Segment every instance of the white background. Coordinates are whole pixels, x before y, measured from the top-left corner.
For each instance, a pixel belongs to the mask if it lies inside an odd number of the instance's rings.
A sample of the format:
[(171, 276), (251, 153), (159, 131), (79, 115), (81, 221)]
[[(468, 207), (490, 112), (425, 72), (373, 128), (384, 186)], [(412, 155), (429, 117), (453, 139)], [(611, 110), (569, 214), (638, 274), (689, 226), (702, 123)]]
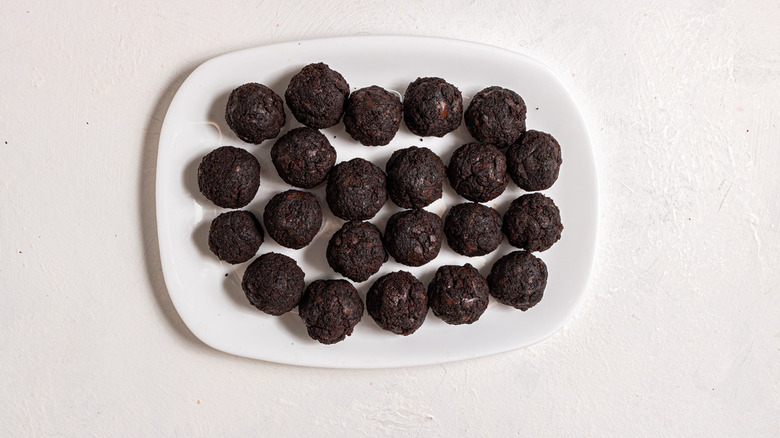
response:
[[(300, 436), (341, 434), (391, 436), (521, 435), (580, 436), (778, 436), (780, 432), (780, 136), (776, 123), (780, 113), (780, 8), (775, 1), (667, 1), (634, 6), (623, 1), (579, 2), (494, 2), (340, 1), (274, 2), (134, 1), (35, 2), (4, 0), (0, 6), (0, 417), (1, 436), (226, 436), (290, 434)], [(200, 63), (223, 52), (281, 41), (361, 34), (428, 35), (470, 40), (507, 48), (543, 61), (562, 78), (582, 109), (594, 143), (600, 183), (601, 211), (596, 263), (584, 303), (564, 328), (542, 343), (518, 351), (452, 364), (390, 370), (331, 370), (285, 366), (229, 356), (206, 347), (191, 335), (173, 309), (162, 278), (156, 235), (154, 194), (157, 142), (162, 118), (179, 84)]]

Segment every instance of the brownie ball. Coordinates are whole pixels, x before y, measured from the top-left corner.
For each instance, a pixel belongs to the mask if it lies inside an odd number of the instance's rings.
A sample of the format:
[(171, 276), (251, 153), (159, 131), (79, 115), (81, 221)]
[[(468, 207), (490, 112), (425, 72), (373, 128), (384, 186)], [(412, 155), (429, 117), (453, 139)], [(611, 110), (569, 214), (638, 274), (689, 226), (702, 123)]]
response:
[(559, 210), (553, 200), (540, 193), (533, 193), (524, 195), (514, 200), (505, 214), (503, 220), (503, 231), (511, 245), (524, 249), (530, 252), (547, 250), (560, 239), (563, 228)]
[(432, 136), (441, 137), (459, 127), (461, 122), (463, 111), (462, 93), (453, 85), (438, 77), (417, 78), (407, 87), (404, 97), (404, 121), (411, 132), (420, 136)]
[(390, 217), (387, 223), (385, 233), (385, 247), (389, 254), (393, 256), (396, 262), (409, 266), (421, 266), (434, 259), (440, 251), (442, 240), (442, 220), (438, 215), (421, 209), (414, 209), (396, 213)]
[(274, 252), (263, 254), (250, 264), (243, 276), (242, 287), (250, 303), (261, 311), (273, 315), (281, 315), (291, 310), (297, 306), (304, 292), (304, 273), (293, 258)]
[(446, 175), (446, 169), (441, 159), (429, 149), (412, 146), (408, 148), (397, 150), (392, 154), (386, 165), (387, 175), (387, 190), (390, 197), (398, 206), (405, 208), (422, 208), (442, 197), (442, 185)]
[(508, 178), (506, 172), (506, 159), (504, 154), (493, 145), (473, 142), (463, 145), (453, 153), (447, 171), (450, 183), (453, 188), (458, 194), (471, 201), (478, 202), (487, 202), (499, 196), (504, 191), (508, 184)]
[(378, 146), (387, 145), (394, 137), (399, 128), (403, 110), (403, 106), (398, 96), (378, 86), (372, 86), (355, 91), (351, 94), (346, 102), (344, 116), (344, 124), (347, 132), (357, 141), (366, 146)]
[(335, 163), (336, 159), (336, 151), (325, 136), (315, 129), (304, 127), (300, 127), (289, 131), (277, 140), (271, 150), (271, 159), (280, 177), (289, 184), (296, 187), (310, 189), (324, 182), (327, 177), (328, 173)]
[(264, 234), (260, 223), (252, 213), (247, 211), (231, 211), (219, 215), (211, 222), (208, 239), (209, 249), (221, 260), (233, 264), (243, 263), (251, 259), (257, 252), (264, 239)]
[(539, 131), (529, 130), (506, 151), (508, 173), (514, 182), (525, 191), (532, 191), (545, 190), (551, 187), (557, 179), (562, 161), (560, 146), (552, 135)]
[(199, 191), (217, 206), (225, 208), (241, 208), (247, 205), (255, 196), (260, 184), (260, 164), (256, 158), (244, 149), (228, 146), (224, 146), (216, 149), (205, 156), (199, 165), (197, 174)]
[(349, 161), (340, 163), (333, 168), (329, 174), (326, 190), (326, 201), (332, 212), (338, 217), (345, 220), (367, 220), (372, 218), (383, 206), (387, 198), (386, 187), (386, 177), (384, 173), (379, 167), (368, 161), (361, 158), (355, 158)]
[(387, 261), (388, 256), (383, 244), (381, 233), (376, 226), (368, 222), (348, 221), (339, 230), (335, 232), (329, 241), (326, 252), (326, 259), (333, 270), (355, 282), (363, 282), (380, 269), (383, 263)]
[(516, 308), (525, 311), (537, 304), (542, 298), (547, 281), (547, 268), (544, 262), (530, 253), (523, 251), (514, 251), (495, 262), (487, 279), (491, 295), (497, 300), (502, 303)]
[(440, 267), (428, 287), (428, 296), (429, 304), (434, 314), (445, 322), (453, 325), (470, 324), (478, 320), (487, 308), (489, 300), (489, 289), (487, 281), (481, 276), (478, 270), (469, 264), (462, 266), (449, 265)]
[(264, 140), (277, 137), (286, 120), (283, 102), (281, 98), (269, 88), (264, 85), (256, 83), (247, 83), (237, 88), (231, 92), (226, 107), (225, 119), (228, 125), (240, 139), (248, 143), (261, 144)]
[(414, 333), (424, 322), (428, 309), (428, 301), (426, 292), (423, 284), (407, 271), (398, 271), (383, 276), (375, 281), (367, 293), (366, 300), (366, 307), (369, 314), (380, 327), (391, 332), (405, 336)]
[(502, 240), (501, 218), (498, 212), (494, 209), (478, 203), (463, 203), (452, 207), (444, 222), (444, 232), (450, 247), (456, 252), (462, 255), (471, 257), (485, 255), (493, 251), (498, 247)]
[(300, 249), (309, 244), (318, 232), (321, 226), (323, 217), (320, 206), (315, 196), (311, 193), (297, 190), (288, 190), (273, 196), (264, 209), (263, 219), (268, 233), (278, 244), (293, 249)]
[(351, 334), (355, 326), (361, 319), (364, 309), (364, 305), (355, 287), (346, 280), (316, 280), (307, 287), (299, 306), (299, 314), (306, 326), (309, 337), (324, 344), (333, 344), (341, 341)]
[(465, 113), (465, 123), (470, 134), (480, 142), (493, 144), (500, 148), (506, 147), (514, 143), (526, 130), (526, 117), (527, 109), (524, 101), (518, 94), (511, 90), (495, 86), (483, 89), (474, 96)]
[(285, 93), (285, 100), (293, 115), (299, 122), (309, 127), (321, 129), (337, 125), (343, 113), (345, 101), (349, 95), (349, 85), (341, 74), (331, 69), (326, 63), (315, 63), (306, 66), (292, 78)]

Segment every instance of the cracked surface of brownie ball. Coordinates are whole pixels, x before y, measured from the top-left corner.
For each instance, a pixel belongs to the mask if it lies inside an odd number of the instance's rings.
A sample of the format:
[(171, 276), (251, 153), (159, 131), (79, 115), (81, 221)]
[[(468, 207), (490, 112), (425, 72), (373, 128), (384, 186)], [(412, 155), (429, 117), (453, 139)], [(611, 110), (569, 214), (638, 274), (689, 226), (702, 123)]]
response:
[(420, 136), (433, 136), (440, 137), (460, 127), (463, 111), (462, 93), (453, 85), (438, 77), (426, 77), (417, 79), (408, 86), (404, 95), (404, 120), (409, 130), (413, 133)]
[(508, 177), (506, 173), (506, 159), (504, 154), (493, 145), (474, 142), (463, 145), (453, 153), (447, 171), (448, 177), (451, 185), (458, 194), (471, 201), (478, 202), (487, 202), (501, 195), (508, 184)]
[(337, 155), (336, 151), (325, 136), (314, 128), (302, 127), (288, 131), (276, 141), (271, 150), (271, 159), (279, 175), (284, 181), (292, 186), (309, 189), (315, 187), (324, 182), (327, 177), (328, 173), (335, 163)]
[(526, 191), (534, 191), (545, 190), (551, 187), (557, 179), (562, 161), (560, 146), (552, 135), (540, 131), (530, 130), (522, 135), (520, 139), (507, 149), (506, 153), (508, 173), (513, 181), (521, 188)]
[(479, 271), (470, 264), (462, 266), (449, 265), (440, 267), (428, 287), (428, 294), (429, 304), (434, 314), (445, 322), (453, 325), (470, 324), (478, 320), (487, 308), (489, 300), (489, 289), (487, 281), (480, 275)]
[(225, 208), (241, 208), (247, 205), (255, 196), (260, 184), (260, 163), (252, 154), (243, 149), (230, 146), (222, 146), (212, 151), (203, 158), (198, 168), (197, 176), (199, 190), (203, 195), (217, 206)]
[(321, 209), (315, 196), (311, 193), (297, 190), (288, 190), (277, 194), (269, 201), (264, 210), (263, 218), (267, 232), (276, 242), (283, 246), (294, 249), (299, 249), (308, 245), (318, 232), (321, 226), (323, 217)]
[(331, 69), (326, 63), (314, 63), (306, 66), (292, 78), (285, 93), (285, 100), (293, 115), (299, 122), (309, 127), (321, 129), (337, 125), (343, 113), (345, 101), (349, 95), (349, 85), (341, 74)]
[(496, 86), (492, 86), (482, 90), (473, 97), (465, 113), (465, 122), (470, 135), (480, 142), (492, 144), (500, 148), (511, 146), (525, 131), (525, 125), (527, 109), (524, 101), (518, 94), (511, 90)]
[(242, 287), (249, 302), (258, 309), (266, 313), (277, 316), (288, 312), (297, 306), (304, 292), (304, 273), (293, 259), (282, 254), (272, 252), (263, 254), (250, 264), (243, 276)]
[(243, 263), (251, 259), (256, 254), (264, 239), (263, 229), (254, 214), (248, 211), (233, 211), (220, 214), (211, 223), (208, 238), (209, 249), (221, 260), (233, 264)]
[(439, 253), (442, 241), (442, 220), (438, 215), (421, 209), (415, 209), (395, 213), (388, 220), (385, 232), (385, 247), (389, 254), (399, 263), (409, 266), (421, 266), (433, 260)]
[(503, 231), (511, 245), (529, 251), (543, 251), (548, 249), (560, 239), (563, 228), (561, 221), (559, 209), (551, 199), (540, 193), (524, 194), (512, 202), (503, 219)]
[(240, 139), (248, 143), (261, 144), (264, 140), (277, 137), (286, 120), (283, 102), (281, 98), (269, 88), (264, 85), (256, 83), (247, 83), (233, 90), (230, 95), (226, 107), (225, 119), (228, 125)]
[(442, 185), (446, 175), (446, 169), (441, 159), (429, 149), (413, 146), (404, 149), (396, 150), (391, 156), (386, 165), (387, 175), (387, 189), (389, 197), (399, 206), (403, 208), (422, 208), (442, 197)]
[(495, 250), (503, 240), (501, 215), (494, 209), (478, 203), (462, 203), (452, 207), (444, 222), (444, 232), (450, 247), (456, 252), (462, 255), (471, 257), (485, 255)]
[(398, 96), (378, 86), (372, 86), (360, 89), (352, 93), (347, 100), (345, 107), (344, 120), (345, 129), (353, 139), (367, 146), (378, 146), (387, 145), (394, 137), (399, 128), (403, 110), (403, 106)]
[(354, 328), (362, 317), (364, 305), (355, 287), (346, 280), (316, 280), (307, 287), (299, 305), (299, 314), (306, 326), (309, 337), (323, 344), (333, 344), (341, 341), (351, 334)]
[(369, 314), (380, 327), (391, 332), (405, 336), (414, 333), (424, 322), (428, 309), (428, 300), (424, 285), (410, 273), (405, 271), (396, 271), (383, 276), (376, 280), (367, 293), (366, 300), (366, 307)]
[(514, 251), (495, 262), (487, 279), (491, 295), (498, 301), (524, 311), (538, 304), (542, 297), (546, 286), (548, 273), (545, 263), (540, 259), (525, 251)]
[(348, 221), (339, 230), (335, 232), (329, 241), (326, 252), (326, 259), (333, 270), (355, 282), (363, 282), (378, 271), (388, 258), (382, 239), (382, 235), (377, 227), (369, 222)]
[(386, 174), (377, 166), (370, 162), (361, 158), (355, 158), (349, 161), (342, 162), (333, 167), (328, 176), (326, 191), (326, 201), (332, 212), (338, 217), (345, 220), (369, 220), (382, 208), (387, 199), (386, 184)]

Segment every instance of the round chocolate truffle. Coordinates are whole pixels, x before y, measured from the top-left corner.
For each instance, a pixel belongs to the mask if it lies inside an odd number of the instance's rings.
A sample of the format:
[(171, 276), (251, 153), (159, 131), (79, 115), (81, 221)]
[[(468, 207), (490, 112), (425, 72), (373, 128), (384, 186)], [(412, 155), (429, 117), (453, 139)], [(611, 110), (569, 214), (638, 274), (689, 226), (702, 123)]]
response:
[(463, 111), (462, 93), (453, 85), (438, 77), (419, 78), (408, 85), (404, 97), (404, 121), (411, 132), (420, 136), (432, 136), (441, 137), (459, 127), (461, 122)]
[(553, 200), (540, 193), (524, 194), (512, 202), (503, 219), (503, 231), (511, 245), (531, 252), (547, 250), (560, 239), (563, 228), (559, 210)]
[(366, 146), (378, 146), (387, 145), (394, 137), (399, 128), (403, 110), (403, 106), (398, 96), (378, 86), (372, 86), (355, 91), (351, 94), (346, 102), (344, 116), (344, 124), (347, 132), (357, 141)]
[(407, 271), (398, 271), (383, 276), (375, 281), (367, 293), (366, 300), (366, 307), (369, 314), (380, 327), (391, 332), (405, 336), (414, 333), (424, 322), (428, 309), (428, 301), (426, 292), (423, 284)]
[(327, 177), (328, 173), (335, 163), (336, 159), (336, 151), (325, 136), (315, 129), (304, 127), (300, 127), (289, 131), (278, 139), (271, 149), (271, 159), (280, 177), (289, 184), (296, 187), (310, 189), (324, 182)]
[(489, 289), (487, 281), (481, 276), (478, 270), (469, 264), (462, 266), (449, 265), (440, 267), (428, 287), (428, 294), (429, 304), (434, 314), (445, 322), (452, 325), (469, 324), (477, 321), (487, 308), (489, 300)]
[(525, 311), (537, 304), (542, 298), (547, 281), (548, 272), (544, 262), (530, 253), (523, 251), (514, 251), (495, 262), (487, 279), (491, 295), (499, 302), (516, 308)]
[(226, 107), (225, 119), (228, 125), (240, 139), (248, 143), (259, 144), (265, 140), (276, 137), (286, 122), (283, 100), (269, 88), (264, 85), (256, 83), (247, 83), (233, 90), (230, 95)]
[(385, 174), (379, 167), (368, 161), (361, 158), (355, 158), (349, 161), (342, 162), (333, 167), (328, 176), (326, 191), (326, 201), (332, 212), (338, 217), (345, 220), (367, 220), (372, 218), (382, 207), (387, 199)]
[(385, 247), (389, 254), (393, 256), (396, 262), (409, 266), (421, 266), (433, 260), (439, 253), (442, 241), (442, 220), (438, 215), (421, 209), (414, 209), (396, 213), (390, 217), (387, 223), (385, 233)]
[(343, 113), (345, 101), (349, 95), (349, 85), (341, 74), (331, 69), (326, 63), (315, 63), (306, 66), (292, 78), (285, 93), (285, 100), (293, 115), (300, 123), (313, 128), (323, 129), (336, 125), (339, 121)]
[(329, 241), (326, 252), (326, 259), (333, 270), (355, 282), (363, 282), (380, 269), (383, 263), (389, 258), (383, 244), (381, 233), (376, 226), (368, 222), (348, 221), (339, 230), (335, 232)]
[(515, 143), (506, 150), (508, 174), (519, 187), (526, 191), (532, 191), (545, 190), (551, 187), (557, 179), (562, 161), (560, 146), (552, 135), (539, 131), (529, 130)]
[(354, 328), (362, 317), (364, 305), (355, 287), (346, 280), (316, 280), (307, 287), (299, 306), (299, 314), (306, 326), (309, 337), (324, 344), (333, 344), (341, 341), (351, 334)]
[(197, 174), (199, 191), (217, 206), (225, 208), (241, 208), (247, 205), (255, 196), (260, 184), (260, 164), (256, 158), (244, 149), (228, 146), (224, 146), (216, 149), (205, 156), (199, 165)]
[(503, 153), (493, 145), (473, 142), (463, 145), (453, 153), (447, 171), (450, 183), (453, 188), (458, 194), (471, 201), (478, 202), (487, 202), (501, 195), (509, 183), (506, 171), (506, 159)]
[(444, 232), (450, 247), (456, 252), (462, 255), (471, 257), (485, 255), (495, 250), (502, 241), (501, 218), (498, 212), (494, 209), (478, 203), (463, 203), (452, 207), (444, 222)]
[(247, 211), (231, 211), (219, 215), (211, 222), (208, 239), (209, 249), (221, 260), (233, 264), (243, 263), (251, 259), (257, 252), (264, 239), (264, 234), (260, 223), (252, 213)]
[(526, 130), (526, 117), (527, 109), (524, 101), (518, 94), (511, 90), (495, 86), (483, 89), (474, 96), (465, 113), (465, 123), (470, 134), (480, 142), (493, 144), (500, 148), (507, 147), (515, 142)]
[(250, 303), (261, 311), (273, 315), (281, 315), (293, 309), (299, 302), (304, 292), (304, 273), (292, 258), (278, 253), (267, 253), (262, 255), (250, 264), (243, 276), (242, 287)]
[(278, 243), (283, 246), (294, 249), (300, 249), (309, 244), (318, 232), (321, 226), (323, 217), (320, 206), (315, 196), (311, 193), (297, 190), (288, 190), (272, 197), (265, 208), (263, 218), (268, 234)]
[(441, 159), (429, 149), (413, 146), (408, 148), (397, 150), (392, 154), (386, 165), (387, 175), (387, 190), (390, 197), (398, 206), (405, 208), (422, 208), (442, 197), (442, 184), (446, 174), (446, 169)]

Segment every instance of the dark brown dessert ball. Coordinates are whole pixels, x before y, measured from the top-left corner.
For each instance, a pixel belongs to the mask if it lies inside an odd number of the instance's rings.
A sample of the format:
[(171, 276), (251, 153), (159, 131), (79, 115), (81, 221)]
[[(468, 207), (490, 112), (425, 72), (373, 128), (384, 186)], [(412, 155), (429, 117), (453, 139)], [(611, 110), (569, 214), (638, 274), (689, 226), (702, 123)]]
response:
[(399, 128), (403, 110), (403, 106), (399, 97), (392, 93), (378, 86), (371, 86), (356, 91), (351, 94), (346, 102), (344, 116), (344, 124), (347, 132), (357, 141), (366, 146), (376, 146), (387, 145), (394, 137)]
[(363, 282), (380, 269), (383, 263), (387, 261), (388, 256), (383, 244), (381, 233), (376, 226), (368, 222), (348, 221), (339, 230), (334, 233), (329, 242), (326, 252), (326, 259), (333, 270), (355, 282)]
[(462, 255), (471, 257), (485, 255), (495, 250), (502, 241), (501, 218), (498, 212), (494, 209), (478, 203), (463, 203), (452, 207), (444, 222), (444, 232), (450, 247), (456, 252)]
[(429, 149), (412, 146), (408, 148), (397, 150), (392, 154), (386, 165), (387, 175), (387, 190), (390, 197), (398, 206), (405, 208), (422, 208), (442, 197), (442, 185), (446, 175), (446, 169), (441, 159)]
[(217, 206), (225, 208), (241, 208), (245, 206), (255, 197), (260, 184), (260, 164), (256, 158), (244, 149), (228, 146), (224, 146), (216, 149), (205, 156), (198, 167), (198, 184), (200, 192)]
[(425, 289), (422, 283), (407, 271), (397, 271), (381, 277), (373, 284), (367, 293), (366, 300), (366, 307), (369, 314), (380, 327), (391, 332), (405, 336), (414, 333), (424, 322), (428, 309), (428, 301)]
[(355, 287), (346, 280), (316, 280), (307, 287), (299, 306), (299, 314), (306, 326), (309, 337), (324, 344), (333, 344), (341, 341), (351, 334), (354, 328), (362, 317), (364, 305)]
[(323, 63), (315, 63), (306, 66), (292, 78), (285, 93), (285, 100), (293, 115), (299, 122), (309, 127), (321, 129), (336, 125), (342, 116), (345, 102), (349, 94), (349, 85), (342, 75)]
[(487, 308), (489, 300), (489, 289), (487, 281), (481, 276), (478, 270), (469, 264), (462, 266), (449, 265), (440, 267), (428, 287), (428, 294), (429, 304), (434, 314), (445, 322), (453, 325), (470, 324), (478, 320)]
[(208, 239), (209, 249), (221, 260), (233, 264), (243, 263), (251, 259), (257, 252), (264, 239), (264, 234), (260, 223), (252, 213), (247, 211), (231, 211), (219, 215), (211, 222)]
[(516, 308), (525, 311), (537, 304), (542, 298), (547, 281), (548, 272), (544, 262), (530, 253), (523, 251), (514, 251), (495, 262), (487, 279), (491, 295), (499, 302)]
[(311, 193), (297, 190), (288, 190), (273, 196), (264, 209), (263, 219), (268, 233), (278, 244), (293, 249), (300, 249), (309, 244), (318, 232), (321, 226), (323, 217), (321, 209), (315, 196)]
[(329, 174), (326, 190), (326, 201), (332, 212), (338, 217), (345, 220), (367, 220), (372, 218), (383, 206), (387, 198), (386, 187), (386, 177), (384, 173), (379, 167), (368, 161), (361, 158), (356, 158), (349, 161), (340, 163), (333, 167)]
[(408, 85), (404, 97), (404, 121), (411, 132), (420, 136), (432, 136), (441, 137), (459, 127), (461, 122), (463, 111), (462, 93), (453, 85), (438, 77), (419, 78)]
[(496, 86), (486, 88), (474, 95), (465, 113), (465, 123), (470, 134), (480, 142), (493, 144), (501, 149), (512, 144), (522, 135), (526, 128), (525, 124), (527, 108), (522, 98), (514, 91)]
[(250, 303), (261, 311), (273, 315), (281, 315), (293, 309), (299, 302), (304, 292), (304, 273), (292, 258), (278, 253), (267, 253), (262, 255), (250, 264), (243, 276), (242, 287)]
[(506, 159), (504, 154), (492, 144), (474, 143), (464, 144), (453, 153), (447, 171), (450, 183), (453, 188), (458, 194), (471, 201), (478, 202), (487, 202), (499, 196), (505, 189), (508, 184), (508, 178), (506, 172)]
[(505, 214), (503, 220), (503, 231), (511, 245), (524, 249), (530, 252), (547, 250), (560, 239), (563, 228), (559, 210), (553, 200), (540, 193), (533, 193), (524, 195), (514, 200)]
[(438, 215), (421, 209), (414, 209), (396, 213), (390, 217), (387, 223), (385, 233), (385, 247), (389, 254), (393, 256), (396, 262), (409, 266), (421, 266), (434, 259), (440, 251), (442, 240), (442, 220)]
[(562, 161), (560, 146), (552, 135), (539, 131), (529, 130), (506, 151), (508, 173), (514, 182), (525, 191), (534, 191), (545, 190), (551, 187), (557, 179)]
[(225, 119), (228, 125), (240, 139), (248, 143), (261, 144), (264, 140), (277, 137), (286, 120), (283, 102), (281, 98), (269, 88), (264, 85), (256, 83), (247, 83), (237, 88), (231, 92), (226, 107)]
[(315, 129), (304, 127), (300, 127), (289, 131), (277, 140), (271, 150), (271, 159), (280, 177), (289, 184), (296, 187), (310, 189), (324, 182), (327, 177), (328, 173), (335, 163), (336, 159), (336, 151), (325, 136)]

